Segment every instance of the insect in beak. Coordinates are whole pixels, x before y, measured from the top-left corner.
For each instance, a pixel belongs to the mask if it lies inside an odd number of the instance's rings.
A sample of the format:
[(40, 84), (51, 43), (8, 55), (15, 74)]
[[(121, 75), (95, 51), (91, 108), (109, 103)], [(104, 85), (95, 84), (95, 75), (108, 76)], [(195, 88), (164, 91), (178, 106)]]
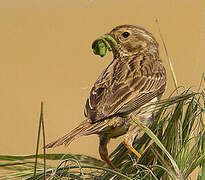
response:
[(104, 57), (106, 54), (108, 49), (109, 51), (116, 50), (117, 52), (118, 47), (117, 43), (113, 37), (107, 34), (105, 35), (104, 35), (94, 41), (92, 44), (93, 53), (96, 55), (98, 55), (102, 57)]

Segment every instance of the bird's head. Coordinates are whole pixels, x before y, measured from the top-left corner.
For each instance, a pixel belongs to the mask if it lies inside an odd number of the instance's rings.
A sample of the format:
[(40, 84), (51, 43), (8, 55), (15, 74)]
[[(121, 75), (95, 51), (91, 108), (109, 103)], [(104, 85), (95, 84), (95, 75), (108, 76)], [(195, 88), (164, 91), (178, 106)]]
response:
[(111, 30), (107, 35), (112, 37), (116, 42), (118, 46), (117, 52), (121, 55), (119, 56), (127, 56), (135, 54), (146, 49), (152, 50), (154, 51), (158, 51), (158, 44), (153, 35), (144, 29), (140, 27), (132, 25), (120, 25), (122, 26), (118, 26)]

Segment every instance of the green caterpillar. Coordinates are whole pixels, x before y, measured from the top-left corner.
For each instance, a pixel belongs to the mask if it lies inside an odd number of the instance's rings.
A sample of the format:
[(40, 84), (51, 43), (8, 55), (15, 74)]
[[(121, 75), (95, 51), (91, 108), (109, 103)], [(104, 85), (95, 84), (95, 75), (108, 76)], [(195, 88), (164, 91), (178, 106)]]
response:
[(119, 49), (118, 48), (117, 42), (110, 36), (108, 35), (104, 35), (102, 36), (93, 42), (92, 45), (93, 53), (96, 55), (100, 55), (98, 56), (104, 57), (106, 55), (107, 51), (107, 50), (112, 51), (112, 47), (115, 50)]

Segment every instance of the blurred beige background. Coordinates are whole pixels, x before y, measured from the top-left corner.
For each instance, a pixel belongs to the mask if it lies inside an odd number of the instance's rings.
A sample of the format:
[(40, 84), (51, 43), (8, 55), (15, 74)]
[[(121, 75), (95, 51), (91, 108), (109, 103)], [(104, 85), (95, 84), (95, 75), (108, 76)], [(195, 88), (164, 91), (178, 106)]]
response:
[[(160, 27), (175, 69), (179, 85), (189, 87), (198, 84), (205, 66), (205, 0), (148, 0), (77, 0), (20, 0), (16, 1), (10, 0), (0, 0), (0, 82), (1, 86), (0, 91), (0, 119), (1, 123), (0, 130), (0, 154), (30, 154), (35, 152), (36, 141), (40, 107), (40, 101), (43, 100), (45, 104), (45, 120), (46, 136), (47, 142), (54, 140), (69, 131), (81, 122), (84, 117), (83, 115), (84, 105), (90, 89), (100, 73), (108, 64), (112, 59), (111, 53), (102, 59), (92, 53), (91, 42), (117, 25), (124, 24), (133, 24), (141, 26), (152, 32), (160, 44), (161, 56), (167, 69), (169, 82), (166, 94), (168, 95), (174, 88), (166, 57), (161, 42), (155, 18), (159, 19)], [(48, 150), (49, 153), (81, 153), (93, 156), (99, 158), (98, 151), (98, 137), (94, 135), (88, 137), (84, 137), (72, 143), (69, 148), (61, 147), (52, 150)], [(108, 147), (111, 151), (119, 142), (114, 140)]]

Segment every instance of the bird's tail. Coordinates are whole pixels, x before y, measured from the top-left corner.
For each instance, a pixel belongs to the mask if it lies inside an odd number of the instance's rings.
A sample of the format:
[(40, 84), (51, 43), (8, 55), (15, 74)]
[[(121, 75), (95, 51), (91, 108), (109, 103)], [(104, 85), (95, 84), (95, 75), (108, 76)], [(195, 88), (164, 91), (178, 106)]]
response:
[(72, 141), (82, 136), (90, 135), (91, 134), (95, 134), (99, 132), (102, 128), (104, 128), (105, 123), (103, 122), (104, 121), (100, 122), (93, 124), (92, 125), (88, 119), (86, 119), (74, 129), (70, 132), (62, 137), (53, 142), (50, 143), (45, 146), (47, 148), (51, 148), (56, 147), (62, 145), (68, 146)]

